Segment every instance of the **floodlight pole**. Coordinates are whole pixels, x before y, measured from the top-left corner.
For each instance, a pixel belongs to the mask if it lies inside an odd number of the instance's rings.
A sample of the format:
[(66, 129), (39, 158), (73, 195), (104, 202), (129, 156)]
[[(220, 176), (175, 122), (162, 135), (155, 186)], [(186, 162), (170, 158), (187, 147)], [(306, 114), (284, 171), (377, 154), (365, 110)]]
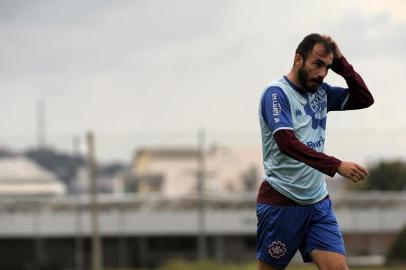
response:
[(198, 246), (197, 244), (198, 252), (198, 260), (207, 260), (207, 248), (206, 225), (205, 202), (205, 193), (206, 169), (205, 143), (206, 138), (205, 133), (202, 129), (198, 133), (199, 150), (198, 167), (198, 173), (197, 171), (198, 179), (197, 183), (198, 191), (198, 217), (197, 221), (198, 225)]
[(102, 244), (100, 236), (98, 218), (98, 209), (97, 194), (96, 171), (95, 149), (94, 142), (94, 136), (92, 132), (88, 132), (86, 137), (87, 141), (88, 151), (88, 164), (89, 180), (90, 202), (91, 224), (92, 246), (92, 270), (102, 270)]
[[(73, 185), (71, 188), (73, 192), (75, 200), (74, 204), (75, 222), (75, 266), (76, 270), (84, 270), (84, 258), (83, 254), (84, 248), (83, 229), (83, 225), (81, 205), (79, 199), (80, 198), (79, 193), (79, 185), (78, 181), (77, 168), (76, 171), (76, 177)], [(80, 153), (80, 136), (73, 136), (73, 151), (72, 156), (75, 158), (82, 155)]]

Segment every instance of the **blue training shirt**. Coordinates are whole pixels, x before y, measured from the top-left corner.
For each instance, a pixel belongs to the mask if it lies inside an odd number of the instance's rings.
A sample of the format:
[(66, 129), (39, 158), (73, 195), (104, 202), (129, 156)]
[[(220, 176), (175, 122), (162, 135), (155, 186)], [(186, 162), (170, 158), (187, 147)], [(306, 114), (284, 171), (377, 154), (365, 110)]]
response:
[(344, 106), (349, 96), (348, 89), (339, 87), (333, 87), (323, 82), (315, 93), (306, 93), (302, 94), (296, 86), (285, 77), (280, 77), (272, 82), (264, 91), (262, 95), (259, 107), (259, 116), (262, 140), (264, 173), (264, 179), (277, 191), (300, 204), (310, 204), (318, 202), (328, 194), (324, 174), (313, 168), (282, 153), (278, 147), (272, 135), (280, 129), (288, 129), (293, 130), (298, 140), (317, 151), (324, 152), (326, 121), (328, 111), (344, 110)]

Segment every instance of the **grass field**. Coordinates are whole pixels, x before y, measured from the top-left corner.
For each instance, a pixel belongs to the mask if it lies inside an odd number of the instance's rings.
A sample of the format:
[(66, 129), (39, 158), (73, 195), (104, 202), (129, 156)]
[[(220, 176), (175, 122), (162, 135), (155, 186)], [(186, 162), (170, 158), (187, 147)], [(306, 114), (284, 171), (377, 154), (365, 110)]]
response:
[[(256, 270), (255, 263), (243, 264), (219, 264), (212, 262), (194, 262), (176, 261), (172, 261), (161, 267), (156, 270)], [(406, 264), (405, 266), (391, 267), (350, 267), (351, 270), (406, 270)], [(305, 265), (293, 265), (286, 268), (289, 270), (318, 270), (315, 266), (311, 264), (307, 264)], [(145, 270), (143, 269), (105, 269), (108, 270)]]

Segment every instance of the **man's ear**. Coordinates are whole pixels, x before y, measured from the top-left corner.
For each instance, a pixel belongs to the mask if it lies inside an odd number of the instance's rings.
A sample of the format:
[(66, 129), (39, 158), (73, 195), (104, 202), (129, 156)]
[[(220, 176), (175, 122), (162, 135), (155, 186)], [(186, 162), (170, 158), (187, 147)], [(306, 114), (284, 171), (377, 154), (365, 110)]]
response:
[(303, 57), (299, 54), (295, 54), (294, 61), (294, 66), (298, 66), (300, 67), (302, 66), (304, 61)]

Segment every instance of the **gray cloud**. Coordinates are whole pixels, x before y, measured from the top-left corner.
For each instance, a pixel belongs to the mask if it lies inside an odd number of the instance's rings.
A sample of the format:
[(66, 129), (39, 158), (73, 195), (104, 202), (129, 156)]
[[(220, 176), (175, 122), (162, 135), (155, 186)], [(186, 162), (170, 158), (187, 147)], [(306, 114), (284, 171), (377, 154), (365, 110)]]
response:
[(376, 57), (384, 55), (389, 56), (400, 56), (404, 57), (406, 52), (404, 48), (406, 48), (406, 22), (400, 23), (393, 23), (389, 14), (385, 12), (380, 13), (373, 16), (366, 16), (357, 12), (353, 12), (352, 14), (347, 14), (338, 22), (333, 24), (329, 24), (325, 27), (326, 31), (331, 31), (336, 34), (338, 39), (348, 48), (348, 53), (353, 56), (365, 58), (366, 57)]
[[(364, 14), (362, 9), (343, 8), (333, 17), (324, 11), (331, 9), (331, 2), (316, 1), (310, 6), (308, 2), (288, 1), (186, 1), (151, 1), (3, 1), (0, 16), (0, 88), (0, 121), (3, 132), (33, 133), (35, 129), (34, 116), (36, 99), (47, 98), (50, 131), (63, 133), (78, 132), (92, 128), (98, 131), (114, 131), (124, 133), (143, 131), (195, 130), (200, 127), (224, 130), (257, 130), (257, 103), (262, 90), (269, 81), (289, 71), (297, 44), (304, 35), (311, 32), (329, 33), (336, 39), (351, 62), (356, 64), (372, 89), (388, 88), (399, 97), (394, 104), (405, 96), (395, 87), (406, 83), (401, 75), (394, 82), (389, 78), (404, 67), (405, 23), (394, 23), (388, 14)], [(356, 127), (359, 123), (372, 126), (378, 121), (391, 125), (382, 117), (384, 95), (377, 91), (377, 106), (368, 111), (353, 115), (353, 121), (348, 124), (347, 115), (334, 117), (335, 127)], [(377, 74), (377, 64), (384, 67), (386, 72)], [(405, 115), (400, 108), (395, 115)]]
[(136, 70), (142, 67), (144, 55), (153, 54), (158, 48), (158, 56), (166, 46), (172, 47), (195, 39), (202, 40), (211, 36), (220, 36), (222, 30), (219, 26), (230, 6), (230, 1), (193, 2), (187, 1), (128, 1), (124, 2), (102, 1), (40, 1), (35, 4), (27, 4), (23, 1), (3, 6), (9, 15), (3, 18), (5, 24), (0, 29), (2, 40), (0, 71), (0, 77), (6, 80), (24, 77), (33, 78), (46, 74), (47, 76), (60, 73), (64, 76), (70, 73), (87, 74), (107, 70)]

